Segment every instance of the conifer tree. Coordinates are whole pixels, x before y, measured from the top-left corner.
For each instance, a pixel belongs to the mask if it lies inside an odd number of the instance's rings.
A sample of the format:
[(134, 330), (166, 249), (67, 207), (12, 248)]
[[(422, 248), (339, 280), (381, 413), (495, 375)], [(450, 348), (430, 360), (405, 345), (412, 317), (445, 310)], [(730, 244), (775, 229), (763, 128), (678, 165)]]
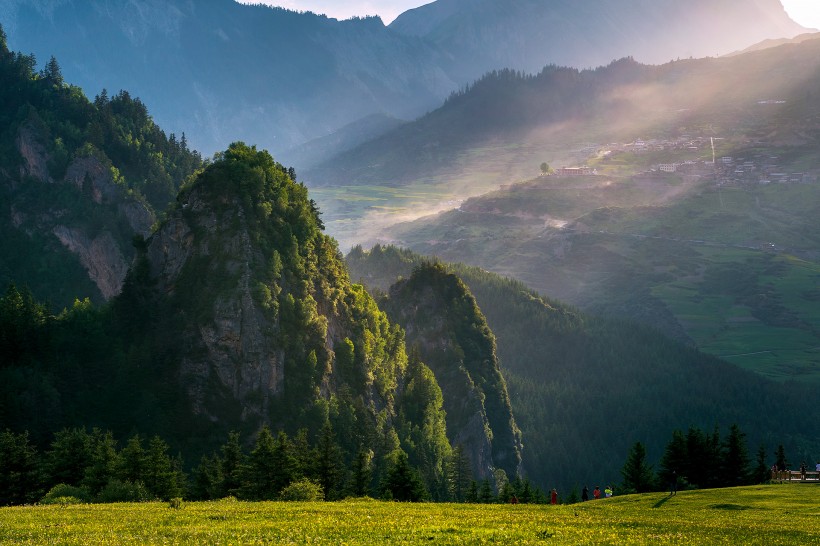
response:
[(641, 493), (652, 491), (655, 486), (654, 474), (650, 465), (647, 464), (645, 446), (640, 442), (636, 442), (631, 449), (625, 464), (621, 472), (623, 479), (623, 485), (626, 490)]
[(674, 474), (678, 478), (682, 477), (688, 480), (688, 477), (684, 473), (687, 469), (687, 459), (688, 459), (686, 438), (681, 430), (675, 430), (669, 443), (666, 447), (660, 462), (660, 470), (657, 476), (662, 484), (671, 483)]
[(729, 435), (723, 445), (722, 454), (723, 454), (722, 467), (723, 484), (730, 486), (735, 486), (744, 485), (749, 483), (750, 470), (749, 471), (750, 460), (744, 434), (736, 423), (730, 427)]
[(92, 430), (91, 439), (91, 457), (88, 465), (85, 470), (82, 485), (88, 489), (90, 493), (94, 495), (98, 494), (115, 475), (118, 458), (116, 443), (111, 432), (107, 431), (104, 432), (96, 428)]
[(228, 495), (234, 496), (238, 494), (242, 484), (242, 478), (241, 474), (243, 465), (245, 461), (245, 455), (241, 447), (240, 436), (238, 432), (233, 431), (229, 433), (227, 442), (220, 449), (220, 455), (219, 462), (222, 481), (219, 493), (220, 497)]
[(326, 422), (321, 431), (319, 437), (316, 452), (316, 473), (319, 483), (322, 487), (325, 496), (325, 500), (330, 500), (335, 498), (337, 494), (337, 488), (342, 472), (341, 454), (335, 440), (332, 428), (329, 422)]
[[(0, 433), (0, 485), (0, 506), (14, 505), (34, 502), (41, 497), (41, 492), (38, 468), (38, 454), (35, 446), (30, 443), (28, 432), (17, 434), (7, 429)], [(4, 37), (0, 33), (0, 38)]]
[(137, 434), (128, 440), (124, 448), (120, 451), (118, 459), (117, 470), (118, 476), (120, 480), (134, 483), (142, 481), (146, 466), (146, 456), (141, 437)]

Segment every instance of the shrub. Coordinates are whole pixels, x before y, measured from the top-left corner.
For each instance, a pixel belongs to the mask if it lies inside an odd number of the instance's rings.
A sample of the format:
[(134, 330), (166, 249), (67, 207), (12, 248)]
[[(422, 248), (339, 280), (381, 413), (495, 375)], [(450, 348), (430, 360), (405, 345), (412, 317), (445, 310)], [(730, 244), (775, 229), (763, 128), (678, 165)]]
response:
[(324, 500), (324, 493), (321, 485), (308, 479), (303, 479), (292, 482), (284, 488), (280, 494), (280, 500), (287, 501), (320, 501)]
[(88, 503), (91, 499), (90, 493), (84, 488), (72, 486), (65, 484), (58, 484), (51, 488), (45, 496), (40, 500), (40, 504), (71, 504)]
[(97, 502), (105, 503), (126, 502), (143, 502), (150, 499), (150, 495), (142, 482), (121, 481), (117, 479), (111, 479), (100, 492), (97, 497)]

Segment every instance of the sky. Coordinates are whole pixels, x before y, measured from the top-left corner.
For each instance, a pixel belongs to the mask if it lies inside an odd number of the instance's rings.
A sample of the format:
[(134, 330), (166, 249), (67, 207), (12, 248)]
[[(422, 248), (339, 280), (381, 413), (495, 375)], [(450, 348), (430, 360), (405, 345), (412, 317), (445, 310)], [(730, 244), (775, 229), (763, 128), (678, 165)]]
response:
[[(353, 16), (379, 15), (386, 25), (392, 22), (398, 15), (407, 10), (430, 2), (432, 0), (261, 0), (264, 3), (279, 6), (298, 11), (311, 11), (339, 19), (347, 19)], [(806, 27), (820, 29), (820, 0), (781, 0), (789, 15), (796, 21)], [(254, 4), (260, 0), (253, 0)], [(251, 0), (243, 0), (249, 3)]]

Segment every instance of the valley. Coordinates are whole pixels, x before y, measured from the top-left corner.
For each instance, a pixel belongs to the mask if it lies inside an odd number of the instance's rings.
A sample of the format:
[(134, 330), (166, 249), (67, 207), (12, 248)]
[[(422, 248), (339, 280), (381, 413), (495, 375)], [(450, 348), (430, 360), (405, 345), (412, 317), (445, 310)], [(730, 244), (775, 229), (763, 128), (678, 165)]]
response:
[[(375, 16), (340, 21), (321, 15), (223, 0), (166, 0), (140, 5), (124, 0), (0, 0), (0, 448), (0, 504), (99, 502), (194, 499), (216, 503), (310, 499), (372, 504), (349, 497), (456, 503), (543, 502), (553, 486), (574, 503), (580, 484), (609, 483), (626, 492), (662, 490), (674, 468), (685, 490), (762, 483), (771, 462), (792, 467), (820, 453), (820, 199), (820, 34), (805, 34), (776, 0), (758, 0), (742, 9), (732, 0), (671, 1), (595, 0), (584, 6), (568, 3), (440, 0), (406, 13), (387, 27)], [(552, 531), (528, 529), (527, 540), (553, 538)], [(617, 532), (606, 536), (636, 540), (639, 534)]]

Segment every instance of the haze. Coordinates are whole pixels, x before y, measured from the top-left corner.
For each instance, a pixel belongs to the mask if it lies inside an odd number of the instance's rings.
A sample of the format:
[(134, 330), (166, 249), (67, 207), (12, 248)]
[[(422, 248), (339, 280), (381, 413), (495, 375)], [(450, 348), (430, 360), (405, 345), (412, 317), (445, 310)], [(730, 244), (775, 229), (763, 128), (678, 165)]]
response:
[[(407, 10), (429, 3), (425, 0), (267, 0), (262, 3), (274, 6), (279, 6), (298, 11), (310, 11), (327, 15), (342, 20), (355, 16), (374, 15), (379, 15), (386, 25), (393, 21), (398, 15)], [(820, 3), (816, 0), (782, 0), (783, 5), (787, 12), (795, 21), (808, 28), (820, 29)]]

